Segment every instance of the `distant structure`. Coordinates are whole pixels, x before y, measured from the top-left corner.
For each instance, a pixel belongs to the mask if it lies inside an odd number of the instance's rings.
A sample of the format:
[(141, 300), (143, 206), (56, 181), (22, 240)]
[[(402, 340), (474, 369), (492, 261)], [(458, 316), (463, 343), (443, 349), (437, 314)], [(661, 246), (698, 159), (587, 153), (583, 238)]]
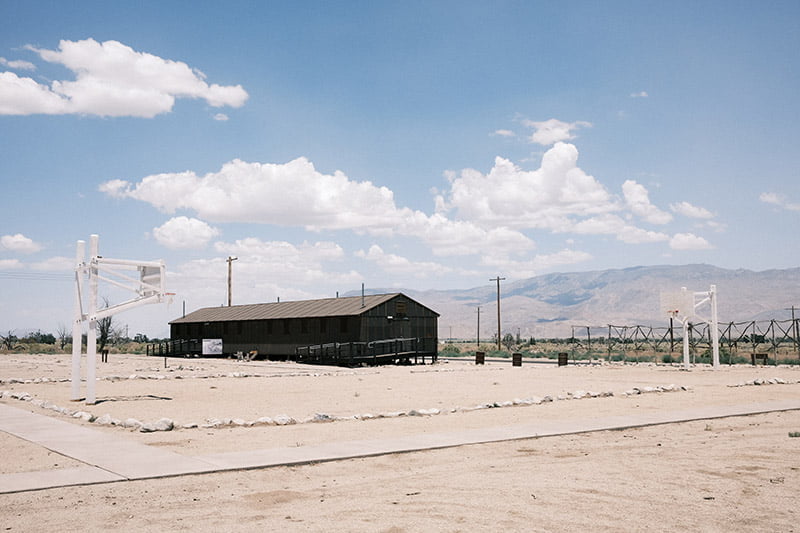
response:
[(369, 357), (377, 364), (422, 356), (436, 357), (438, 346), (438, 313), (401, 293), (311, 300), (202, 308), (170, 322), (171, 342), (152, 355), (217, 355), (246, 354), (273, 359), (295, 359), (332, 364), (345, 364), (349, 361), (370, 364)]

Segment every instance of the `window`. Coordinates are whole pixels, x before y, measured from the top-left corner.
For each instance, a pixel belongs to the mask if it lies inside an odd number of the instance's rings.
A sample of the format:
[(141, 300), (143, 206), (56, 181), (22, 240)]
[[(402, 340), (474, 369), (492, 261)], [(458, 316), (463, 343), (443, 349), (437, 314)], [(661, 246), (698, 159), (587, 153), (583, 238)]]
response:
[(284, 319), (283, 322), (283, 333), (287, 335), (290, 334), (290, 319)]
[(301, 333), (306, 334), (308, 333), (308, 325), (309, 319), (301, 319)]
[(340, 332), (343, 333), (347, 333), (348, 331), (348, 318), (346, 317), (341, 317), (340, 320)]
[(326, 333), (327, 331), (327, 320), (324, 318), (320, 318), (320, 332), (322, 333)]

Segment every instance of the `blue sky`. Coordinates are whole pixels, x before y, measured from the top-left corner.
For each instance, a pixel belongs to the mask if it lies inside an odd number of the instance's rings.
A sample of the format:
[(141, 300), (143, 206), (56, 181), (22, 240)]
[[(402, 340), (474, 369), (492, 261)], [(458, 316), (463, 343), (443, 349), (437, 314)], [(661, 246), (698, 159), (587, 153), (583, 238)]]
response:
[[(486, 284), (497, 275), (513, 280), (556, 271), (582, 271), (641, 265), (703, 263), (756, 270), (798, 267), (800, 72), (800, 5), (796, 2), (175, 2), (49, 2), (0, 0), (0, 177), (5, 193), (0, 218), (0, 331), (39, 328), (49, 332), (71, 321), (75, 241), (99, 233), (101, 255), (124, 259), (165, 259), (175, 302), (118, 315), (131, 333), (166, 336), (166, 322), (182, 311), (226, 302), (226, 257), (235, 255), (233, 301), (243, 303), (334, 296), (360, 287), (465, 288)], [(125, 298), (114, 289), (100, 289), (112, 303)]]

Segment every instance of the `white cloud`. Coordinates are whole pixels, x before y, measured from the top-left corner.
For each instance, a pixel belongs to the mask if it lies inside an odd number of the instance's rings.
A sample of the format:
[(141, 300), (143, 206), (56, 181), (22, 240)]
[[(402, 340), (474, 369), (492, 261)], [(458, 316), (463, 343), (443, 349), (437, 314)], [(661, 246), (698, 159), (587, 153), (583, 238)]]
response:
[(200, 177), (193, 172), (169, 173), (147, 176), (135, 185), (122, 180), (111, 180), (100, 185), (99, 190), (113, 197), (121, 198), (128, 197), (149, 203), (161, 211), (172, 213), (179, 209), (192, 209), (203, 219), (215, 222), (241, 222), (273, 224), (283, 226), (302, 226), (311, 231), (332, 230), (349, 230), (387, 236), (396, 233), (420, 238), (431, 246), (438, 255), (476, 253), (483, 249), (523, 250), (532, 247), (532, 242), (519, 232), (502, 226), (486, 229), (468, 221), (451, 221), (441, 214), (429, 215), (395, 205), (392, 191), (385, 187), (378, 187), (367, 181), (354, 181), (338, 170), (332, 175), (319, 173), (305, 157), (282, 164), (249, 163), (237, 160), (227, 163), (217, 172)]
[(178, 209), (192, 209), (203, 219), (215, 222), (250, 222), (292, 226), (305, 226), (308, 230), (335, 229), (385, 230), (397, 226), (402, 217), (412, 215), (409, 209), (400, 210), (395, 205), (392, 191), (385, 187), (377, 187), (368, 181), (362, 182), (352, 181), (339, 171), (329, 175), (318, 172), (310, 161), (302, 157), (284, 164), (249, 163), (237, 159), (223, 165), (219, 171), (200, 177), (191, 171), (159, 174), (144, 177), (136, 186), (121, 180), (114, 180), (101, 184), (100, 190), (114, 197), (129, 197), (149, 203), (161, 211), (171, 213)]
[(359, 250), (354, 254), (358, 257), (376, 263), (385, 271), (392, 274), (410, 274), (419, 278), (427, 277), (432, 274), (439, 275), (452, 272), (452, 268), (433, 262), (414, 262), (404, 257), (398, 255), (387, 253), (379, 246), (373, 244), (368, 251)]
[(46, 61), (63, 65), (75, 74), (75, 80), (56, 80), (48, 87), (28, 78), (21, 78), (10, 72), (0, 73), (0, 114), (14, 115), (43, 114), (84, 114), (104, 116), (132, 116), (149, 118), (172, 110), (176, 98), (201, 98), (214, 107), (228, 106), (241, 107), (249, 96), (241, 86), (223, 86), (205, 83), (205, 75), (185, 64), (135, 50), (117, 41), (96, 42), (93, 38), (80, 41), (60, 41), (58, 51), (28, 47)]
[(31, 264), (31, 268), (34, 270), (47, 271), (73, 271), (75, 267), (75, 258), (71, 258), (60, 256), (54, 256), (43, 261)]
[(670, 222), (673, 218), (670, 214), (659, 209), (650, 202), (649, 197), (649, 193), (645, 187), (633, 180), (626, 180), (623, 184), (622, 189), (625, 201), (632, 213), (649, 223), (662, 225)]
[[(376, 237), (408, 236), (418, 239), (427, 245), (434, 256), (492, 256), (517, 261), (536, 248), (535, 242), (527, 233), (534, 230), (589, 235), (612, 235), (624, 243), (635, 244), (670, 241), (669, 235), (637, 227), (619, 215), (630, 210), (649, 220), (664, 223), (672, 216), (652, 206), (645, 188), (634, 182), (625, 183), (625, 202), (610, 194), (603, 184), (577, 166), (578, 151), (574, 145), (558, 142), (544, 153), (539, 169), (525, 171), (500, 156), (487, 174), (471, 169), (445, 173), (449, 188), (443, 191), (431, 189), (436, 210), (431, 214), (396, 205), (392, 191), (369, 181), (354, 181), (340, 171), (329, 174), (320, 173), (310, 161), (302, 157), (284, 164), (256, 163), (234, 160), (224, 164), (218, 171), (199, 175), (192, 171), (149, 175), (134, 183), (116, 179), (100, 184), (99, 189), (111, 197), (136, 199), (145, 202), (166, 213), (189, 209), (197, 218), (213, 223), (255, 223), (304, 228), (310, 231), (351, 231)], [(383, 263), (399, 265), (403, 259), (384, 254)], [(171, 243), (175, 240), (160, 234), (160, 240)], [(204, 244), (213, 236), (206, 235), (197, 245)], [(373, 249), (372, 259), (376, 259), (378, 251)], [(370, 251), (363, 251), (365, 260)]]
[(524, 125), (536, 129), (529, 139), (533, 143), (548, 146), (558, 142), (571, 140), (575, 138), (573, 131), (582, 127), (592, 127), (591, 123), (583, 121), (579, 121), (568, 123), (555, 119), (550, 119), (546, 121), (540, 121), (522, 120)]
[(263, 241), (257, 238), (246, 238), (230, 243), (218, 242), (213, 246), (217, 252), (241, 256), (244, 260), (249, 259), (263, 263), (272, 261), (276, 266), (296, 261), (302, 258), (312, 261), (314, 265), (321, 261), (330, 261), (341, 260), (344, 256), (344, 252), (340, 245), (330, 242), (303, 243), (300, 247), (284, 241)]
[(471, 221), (481, 226), (494, 227), (502, 225), (512, 228), (535, 228), (559, 231), (574, 224), (572, 217), (590, 216), (614, 211), (620, 208), (602, 184), (586, 173), (577, 166), (578, 150), (573, 144), (557, 143), (544, 154), (540, 169), (525, 172), (508, 160), (500, 157), (496, 158), (494, 167), (485, 175), (475, 170), (465, 168), (452, 182), (446, 204), (455, 210), (459, 219)]
[(31, 239), (19, 233), (12, 235), (3, 235), (0, 239), (0, 248), (10, 251), (24, 253), (34, 253), (41, 250), (42, 246)]
[(0, 65), (5, 66), (9, 68), (20, 70), (34, 70), (37, 68), (34, 64), (27, 61), (19, 60), (8, 60), (4, 57), (0, 57)]
[(197, 249), (205, 247), (211, 239), (215, 237), (219, 234), (219, 230), (198, 219), (181, 216), (172, 218), (159, 227), (154, 228), (152, 233), (157, 242), (163, 246), (172, 249)]
[(714, 248), (707, 240), (703, 238), (690, 233), (678, 233), (673, 236), (670, 241), (670, 248), (674, 250), (706, 250)]
[(527, 251), (534, 248), (534, 242), (526, 236), (518, 231), (501, 226), (497, 227), (485, 228), (470, 221), (456, 220), (451, 220), (439, 213), (429, 216), (416, 212), (415, 215), (405, 220), (403, 226), (399, 229), (399, 233), (418, 237), (431, 247), (433, 254), (439, 256), (453, 256), (479, 254), (500, 254), (505, 255)]
[[(238, 294), (237, 302), (272, 301), (278, 296), (284, 299), (318, 297), (322, 295), (307, 292), (297, 287), (337, 287), (346, 290), (354, 287), (364, 279), (359, 273), (352, 270), (339, 271), (333, 265), (342, 261), (345, 253), (340, 246), (331, 242), (304, 243), (297, 245), (282, 241), (264, 241), (252, 237), (231, 242), (216, 242), (213, 250), (222, 255), (232, 255), (239, 258), (233, 265), (234, 294)], [(179, 274), (179, 285), (195, 287), (204, 279), (208, 283), (219, 283), (220, 288), (213, 291), (224, 296), (223, 286), (227, 271), (225, 259), (221, 257), (208, 260), (196, 260), (181, 266)]]
[(539, 275), (544, 271), (548, 271), (567, 265), (572, 265), (592, 259), (591, 254), (585, 252), (566, 249), (550, 254), (538, 254), (529, 260), (513, 260), (506, 257), (496, 256), (483, 256), (480, 262), (482, 266), (489, 267), (501, 271), (510, 278), (522, 279)]
[(226, 114), (222, 113), (218, 113), (213, 116), (214, 121), (227, 121), (230, 119), (229, 118)]
[(564, 228), (563, 230), (580, 234), (597, 235), (615, 235), (618, 240), (630, 244), (640, 244), (667, 241), (669, 237), (666, 233), (655, 232), (638, 228), (627, 223), (620, 217), (614, 214), (605, 214), (599, 216), (591, 217)]
[(785, 195), (769, 192), (765, 192), (760, 194), (759, 198), (762, 202), (775, 205), (783, 209), (793, 211), (800, 211), (800, 203), (794, 203), (788, 200)]
[(65, 100), (44, 86), (29, 78), (25, 77), (21, 78), (11, 72), (0, 72), (0, 115), (25, 115), (38, 113), (49, 114), (56, 114), (65, 113), (67, 106)]
[(690, 218), (703, 219), (711, 219), (714, 215), (708, 210), (685, 201), (674, 204), (670, 204), (670, 209), (676, 213)]
[(17, 259), (0, 259), (0, 269), (18, 269), (24, 266), (22, 262)]
[(513, 131), (505, 129), (499, 129), (494, 131), (492, 135), (496, 136), (505, 137), (515, 137), (516, 135)]
[(647, 92), (645, 91), (641, 91), (639, 92), (635, 92), (630, 94), (631, 99), (632, 98), (648, 98), (649, 96)]

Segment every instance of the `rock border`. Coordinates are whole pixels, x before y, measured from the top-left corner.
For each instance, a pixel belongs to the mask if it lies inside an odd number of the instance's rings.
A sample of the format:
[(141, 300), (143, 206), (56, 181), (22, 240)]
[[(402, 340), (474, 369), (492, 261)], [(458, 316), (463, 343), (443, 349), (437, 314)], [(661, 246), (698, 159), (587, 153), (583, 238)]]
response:
[[(338, 416), (321, 413), (302, 419), (297, 419), (285, 414), (280, 414), (274, 417), (263, 417), (250, 421), (239, 418), (211, 418), (202, 423), (187, 423), (179, 425), (169, 418), (163, 418), (150, 422), (143, 422), (133, 418), (117, 419), (108, 414), (97, 416), (88, 411), (65, 408), (48, 401), (34, 398), (27, 392), (3, 390), (0, 394), (0, 399), (8, 398), (28, 402), (35, 406), (90, 423), (106, 426), (113, 426), (147, 433), (180, 429), (213, 429), (235, 427), (278, 426), (317, 423), (326, 423), (358, 420), (362, 421), (387, 418), (432, 416), (489, 409), (541, 405), (549, 402), (614, 397), (613, 391), (596, 392), (580, 390), (556, 396), (546, 395), (542, 397), (533, 396), (529, 398), (479, 404), (469, 407), (457, 407), (446, 409), (433, 408), (386, 412), (377, 414), (366, 413), (347, 416)], [(621, 397), (652, 393), (690, 391), (687, 387), (672, 384), (665, 386), (655, 386), (635, 387), (621, 393)]]

